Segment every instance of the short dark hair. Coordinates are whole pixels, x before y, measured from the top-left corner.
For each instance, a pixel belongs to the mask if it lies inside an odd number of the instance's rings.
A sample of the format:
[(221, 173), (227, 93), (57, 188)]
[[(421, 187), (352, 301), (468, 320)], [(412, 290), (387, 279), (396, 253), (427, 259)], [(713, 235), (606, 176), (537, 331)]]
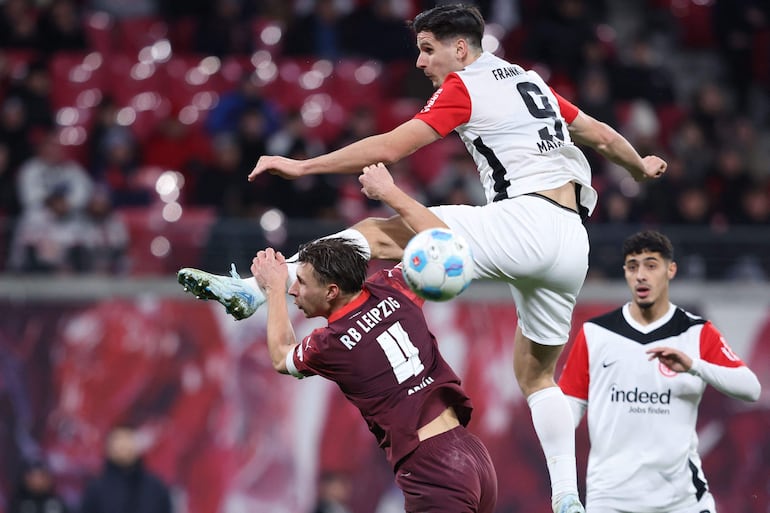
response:
[(472, 5), (458, 4), (438, 6), (422, 12), (415, 17), (410, 24), (415, 33), (430, 32), (440, 41), (456, 37), (465, 37), (474, 46), (480, 48), (484, 31), (484, 20), (478, 8)]
[(623, 244), (623, 259), (630, 255), (639, 254), (646, 251), (659, 253), (665, 260), (673, 261), (674, 255), (673, 245), (667, 236), (657, 231), (651, 230), (645, 230), (637, 233), (627, 238)]
[(315, 276), (319, 283), (326, 285), (333, 283), (337, 284), (343, 293), (352, 293), (360, 291), (366, 278), (368, 267), (368, 259), (365, 253), (355, 242), (342, 238), (333, 237), (318, 240), (308, 243), (300, 247), (298, 257), (299, 263), (307, 263), (313, 266)]

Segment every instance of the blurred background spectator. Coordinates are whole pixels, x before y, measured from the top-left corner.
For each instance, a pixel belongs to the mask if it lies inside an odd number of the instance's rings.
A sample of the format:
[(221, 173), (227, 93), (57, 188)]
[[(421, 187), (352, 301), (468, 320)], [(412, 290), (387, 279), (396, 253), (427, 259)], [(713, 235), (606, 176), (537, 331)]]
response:
[(25, 464), (19, 484), (13, 495), (9, 506), (8, 513), (68, 513), (69, 509), (63, 500), (56, 492), (54, 478), (47, 465), (41, 461), (32, 461)]
[[(0, 212), (7, 255), (11, 229), (32, 202), (41, 205), (50, 184), (68, 182), (69, 207), (82, 214), (91, 186), (105, 186), (117, 219), (126, 209), (133, 241), (154, 240), (161, 224), (145, 225), (138, 220), (156, 210), (166, 230), (195, 235), (199, 245), (209, 238), (208, 228), (229, 218), (256, 219), (275, 208), (283, 222), (304, 221), (311, 231), (317, 220), (347, 224), (382, 211), (380, 206), (361, 197), (354, 177), (325, 177), (289, 182), (266, 177), (250, 185), (244, 177), (262, 153), (308, 157), (390, 128), (414, 115), (433, 90), (415, 64), (414, 38), (404, 21), (438, 2), (415, 0), (188, 1), (56, 0), (7, 0), (0, 8)], [(488, 21), (485, 48), (541, 73), (553, 88), (588, 112), (622, 131), (644, 153), (664, 154), (671, 166), (661, 183), (635, 185), (613, 165), (589, 151), (594, 183), (600, 194), (596, 215), (588, 221), (589, 232), (600, 225), (681, 224), (730, 233), (731, 227), (761, 226), (770, 168), (770, 8), (760, 0), (702, 2), (563, 0), (540, 2), (478, 0), (477, 4)], [(428, 202), (482, 202), (474, 182), (474, 171), (452, 147), (459, 140), (452, 134), (443, 142), (412, 155), (404, 165), (413, 175), (414, 194)], [(131, 257), (122, 272), (135, 273), (190, 263), (170, 237), (168, 250), (143, 249), (164, 264)], [(166, 170), (180, 173), (170, 190), (162, 179)]]

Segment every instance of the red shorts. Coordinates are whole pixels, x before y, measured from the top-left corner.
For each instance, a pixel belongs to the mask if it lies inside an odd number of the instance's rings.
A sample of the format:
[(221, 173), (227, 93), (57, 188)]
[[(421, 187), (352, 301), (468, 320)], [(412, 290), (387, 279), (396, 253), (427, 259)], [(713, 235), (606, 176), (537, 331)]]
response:
[(406, 513), (493, 513), (497, 498), (497, 476), (487, 449), (477, 437), (461, 426), (422, 441), (416, 450), (403, 460), (396, 472), (396, 484), (404, 492)]

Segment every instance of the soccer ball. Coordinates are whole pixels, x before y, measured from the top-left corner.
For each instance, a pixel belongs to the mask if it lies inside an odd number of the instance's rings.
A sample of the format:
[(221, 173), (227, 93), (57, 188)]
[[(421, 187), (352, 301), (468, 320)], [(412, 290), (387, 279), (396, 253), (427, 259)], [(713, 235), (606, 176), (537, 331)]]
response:
[(419, 296), (425, 299), (435, 301), (445, 301), (455, 297), (468, 287), (472, 279), (474, 264), (470, 247), (464, 238), (450, 230), (442, 228), (433, 228), (418, 233), (407, 243), (402, 259), (403, 273), (407, 284)]

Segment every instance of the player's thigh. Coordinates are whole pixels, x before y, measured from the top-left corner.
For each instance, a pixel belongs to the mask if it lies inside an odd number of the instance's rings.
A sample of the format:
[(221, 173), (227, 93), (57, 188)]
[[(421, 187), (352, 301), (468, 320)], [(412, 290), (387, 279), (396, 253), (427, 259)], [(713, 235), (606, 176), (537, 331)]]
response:
[(396, 472), (396, 483), (405, 495), (405, 512), (410, 513), (493, 513), (496, 504), (497, 492), (497, 477), (489, 453), (479, 439), (464, 428), (459, 427), (423, 441), (418, 447), (403, 463)]
[[(587, 235), (578, 215), (539, 198), (522, 196), (482, 206), (458, 205), (446, 205), (431, 207), (432, 211), (452, 229), (466, 238), (472, 248), (475, 264), (475, 278), (495, 279), (515, 283), (521, 280), (535, 280), (542, 283), (555, 282), (558, 286), (579, 288), (587, 270), (588, 250)], [(576, 280), (574, 276), (582, 271), (582, 275)], [(565, 285), (558, 285), (562, 281), (566, 281)]]

